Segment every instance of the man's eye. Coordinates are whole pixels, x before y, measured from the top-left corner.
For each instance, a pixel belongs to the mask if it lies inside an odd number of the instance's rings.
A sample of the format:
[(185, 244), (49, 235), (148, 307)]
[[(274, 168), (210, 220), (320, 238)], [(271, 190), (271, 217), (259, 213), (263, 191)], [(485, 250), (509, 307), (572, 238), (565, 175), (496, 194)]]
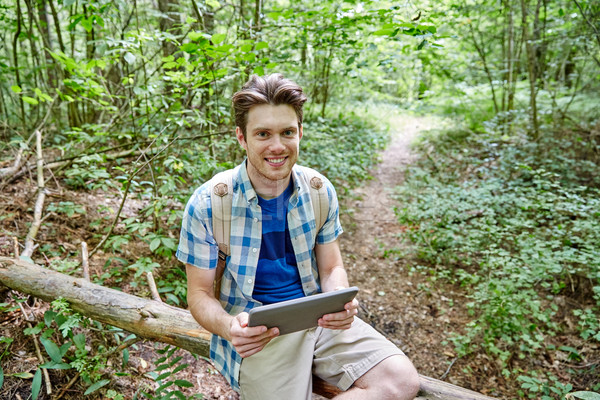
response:
[(260, 137), (267, 137), (268, 135), (268, 133), (264, 131), (260, 132), (259, 131), (257, 135)]
[(288, 130), (284, 132), (284, 135), (287, 136), (292, 136), (294, 135), (294, 131), (290, 130)]

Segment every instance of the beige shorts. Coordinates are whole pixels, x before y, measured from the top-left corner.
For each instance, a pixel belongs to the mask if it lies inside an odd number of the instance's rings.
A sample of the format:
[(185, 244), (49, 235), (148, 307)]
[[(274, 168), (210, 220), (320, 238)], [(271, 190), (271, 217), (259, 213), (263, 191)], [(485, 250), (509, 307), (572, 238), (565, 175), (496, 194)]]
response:
[(345, 391), (349, 389), (355, 381), (384, 359), (394, 355), (403, 355), (404, 353), (369, 325), (356, 317), (349, 330), (332, 330), (319, 327), (278, 337), (272, 340), (262, 351), (243, 360), (241, 365), (239, 379), (242, 400), (311, 400), (313, 374)]

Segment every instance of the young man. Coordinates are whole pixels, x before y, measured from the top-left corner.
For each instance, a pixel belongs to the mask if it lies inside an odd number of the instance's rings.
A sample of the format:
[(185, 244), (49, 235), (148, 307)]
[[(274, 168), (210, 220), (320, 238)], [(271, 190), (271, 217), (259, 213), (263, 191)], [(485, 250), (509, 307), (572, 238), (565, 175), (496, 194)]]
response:
[(277, 328), (249, 327), (247, 311), (256, 306), (349, 287), (337, 239), (342, 231), (339, 221), (338, 203), (334, 188), (326, 178), (319, 175), (327, 190), (329, 209), (326, 220), (318, 233), (308, 185), (304, 177), (308, 170), (296, 164), (302, 134), (302, 109), (306, 96), (298, 85), (276, 73), (265, 77), (253, 76), (233, 98), (237, 140), (247, 153), (247, 159), (233, 171), (233, 190), (230, 247), (231, 252), (221, 281), (219, 300), (212, 294), (219, 249), (213, 235), (210, 182), (198, 188), (189, 201), (185, 211), (177, 257), (186, 264), (188, 280), (188, 302), (191, 313), (200, 325), (212, 332), (211, 360), (244, 400), (311, 400), (312, 373), (344, 390), (338, 399), (413, 399), (420, 388), (418, 374), (406, 356), (395, 346), (357, 317), (358, 304), (356, 300), (346, 304), (344, 311), (323, 316), (317, 328), (280, 336)]

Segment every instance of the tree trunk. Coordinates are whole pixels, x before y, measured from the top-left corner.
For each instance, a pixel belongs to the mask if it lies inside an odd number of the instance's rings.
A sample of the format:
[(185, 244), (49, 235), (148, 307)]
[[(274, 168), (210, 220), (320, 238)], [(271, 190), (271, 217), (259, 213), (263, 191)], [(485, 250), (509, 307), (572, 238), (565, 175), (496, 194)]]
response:
[[(66, 275), (20, 260), (0, 257), (0, 283), (14, 290), (31, 295), (49, 302), (61, 297), (68, 301), (73, 310), (92, 319), (121, 328), (145, 339), (167, 343), (206, 357), (209, 353), (210, 333), (204, 329), (194, 320), (189, 311), (160, 302), (135, 296), (88, 282), (84, 279)], [(425, 376), (420, 376), (421, 388), (418, 399), (455, 400), (489, 400), (494, 399), (473, 391)], [(341, 392), (338, 388), (316, 378), (313, 387), (313, 392), (329, 399)]]
[(522, 35), (526, 50), (528, 74), (530, 90), (530, 122), (531, 126), (530, 129), (531, 135), (534, 140), (538, 138), (539, 134), (537, 106), (536, 96), (537, 92), (536, 87), (536, 69), (535, 52), (533, 44), (529, 36), (529, 28), (527, 16), (528, 16), (527, 7), (527, 0), (521, 0), (522, 22)]

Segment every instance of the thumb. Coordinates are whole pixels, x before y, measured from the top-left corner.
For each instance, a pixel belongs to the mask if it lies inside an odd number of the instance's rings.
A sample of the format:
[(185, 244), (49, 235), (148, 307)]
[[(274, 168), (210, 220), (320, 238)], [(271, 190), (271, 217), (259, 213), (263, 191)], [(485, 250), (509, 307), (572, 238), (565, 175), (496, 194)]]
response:
[(248, 326), (249, 315), (247, 312), (243, 312), (239, 314), (238, 314), (236, 318), (237, 318), (241, 327), (243, 327), (243, 328)]

